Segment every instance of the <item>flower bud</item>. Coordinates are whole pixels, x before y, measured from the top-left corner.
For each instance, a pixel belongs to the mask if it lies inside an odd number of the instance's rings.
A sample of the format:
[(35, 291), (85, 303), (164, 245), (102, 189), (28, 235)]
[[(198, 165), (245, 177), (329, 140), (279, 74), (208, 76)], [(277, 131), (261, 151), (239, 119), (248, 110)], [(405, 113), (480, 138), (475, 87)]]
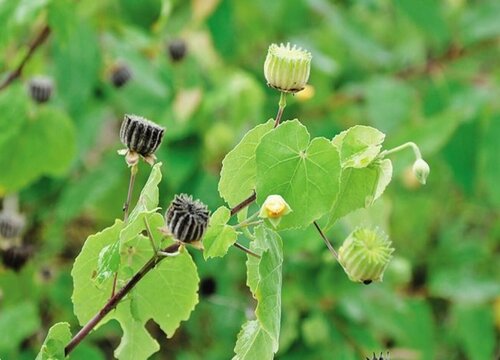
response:
[(2, 251), (2, 261), (5, 267), (13, 270), (17, 272), (22, 269), (22, 268), (28, 260), (31, 255), (32, 251), (31, 247), (20, 245), (22, 246), (13, 246), (7, 249)]
[(43, 103), (47, 102), (50, 98), (53, 90), (53, 83), (51, 78), (43, 76), (37, 76), (30, 79), (28, 87), (29, 88), (29, 92), (33, 100), (34, 100), (38, 103)]
[(421, 184), (425, 185), (426, 183), (427, 178), (430, 172), (430, 168), (426, 161), (420, 158), (415, 161), (413, 165), (413, 172), (418, 180)]
[(292, 211), (290, 207), (283, 198), (282, 196), (278, 195), (269, 195), (266, 199), (261, 207), (259, 214), (259, 218), (266, 218), (272, 223), (274, 227), (278, 226), (278, 225), (281, 220), (282, 216), (286, 215)]
[(185, 56), (187, 51), (187, 46), (185, 41), (181, 39), (176, 39), (171, 41), (168, 45), (168, 52), (170, 57), (173, 62), (178, 62), (182, 60)]
[(369, 285), (372, 281), (382, 281), (383, 274), (392, 256), (391, 255), (394, 250), (391, 246), (390, 240), (381, 231), (361, 228), (354, 231), (348, 236), (339, 250), (339, 260), (350, 280), (357, 282), (362, 282)]
[(25, 224), (25, 220), (23, 216), (16, 213), (8, 212), (3, 210), (0, 214), (0, 237), (7, 239), (12, 239), (18, 237), (24, 228)]
[(123, 86), (130, 80), (132, 76), (132, 72), (128, 66), (124, 64), (119, 64), (121, 65), (116, 66), (112, 71), (110, 79), (113, 85), (117, 88), (119, 88)]
[(151, 121), (139, 116), (126, 114), (122, 123), (120, 131), (120, 138), (123, 144), (128, 148), (127, 160), (131, 166), (138, 160), (137, 156), (134, 156), (135, 153), (142, 155), (149, 164), (154, 163), (154, 154), (161, 142), (164, 134), (164, 128), (163, 128)]
[(169, 233), (177, 240), (186, 243), (199, 243), (207, 228), (209, 220), (210, 213), (206, 205), (198, 200), (193, 200), (191, 195), (181, 194), (175, 196), (168, 209), (165, 215), (166, 227)]
[(270, 45), (264, 65), (264, 72), (268, 85), (283, 92), (291, 93), (295, 93), (304, 89), (308, 80), (310, 72), (310, 66), (312, 57), (311, 53), (295, 46), (291, 47), (289, 43), (286, 46), (282, 44), (278, 46), (275, 44)]

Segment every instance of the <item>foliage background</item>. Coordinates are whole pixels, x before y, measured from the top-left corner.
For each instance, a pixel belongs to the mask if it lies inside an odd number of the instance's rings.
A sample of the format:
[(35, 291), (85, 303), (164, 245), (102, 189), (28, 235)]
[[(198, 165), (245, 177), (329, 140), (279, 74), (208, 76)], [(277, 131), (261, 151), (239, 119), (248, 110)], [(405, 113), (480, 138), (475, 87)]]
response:
[[(419, 187), (410, 173), (411, 153), (394, 156), (395, 175), (386, 195), (371, 208), (351, 214), (334, 226), (328, 234), (338, 248), (345, 236), (359, 224), (376, 225), (388, 232), (396, 248), (396, 257), (388, 269), (383, 283), (363, 286), (349, 282), (313, 229), (283, 234), (285, 249), (282, 336), (278, 359), (357, 359), (389, 348), (393, 359), (498, 359), (500, 355), (500, 221), (500, 157), (500, 86), (500, 5), (497, 1), (435, 0), (286, 1), (174, 0), (101, 0), (0, 0), (0, 76), (17, 66), (34, 34), (48, 22), (52, 32), (46, 44), (40, 47), (25, 68), (21, 79), (0, 93), (0, 196), (17, 190), (29, 225), (22, 241), (35, 247), (35, 255), (19, 274), (0, 267), (0, 359), (34, 359), (49, 326), (58, 321), (69, 321), (74, 329), (78, 328), (71, 305), (71, 266), (86, 237), (119, 218), (127, 187), (128, 169), (115, 151), (120, 148), (117, 132), (123, 113), (138, 113), (167, 127), (166, 138), (157, 154), (165, 174), (159, 191), (164, 208), (176, 192), (192, 193), (214, 209), (222, 203), (216, 190), (222, 158), (249, 129), (275, 115), (279, 95), (266, 87), (261, 67), (270, 42), (295, 42), (314, 53), (310, 82), (314, 95), (290, 97), (284, 118), (299, 118), (315, 136), (330, 137), (355, 123), (373, 125), (386, 133), (388, 148), (410, 140), (417, 142), (432, 170), (427, 186)], [(244, 254), (233, 250), (224, 258), (205, 262), (199, 254), (195, 256), (202, 280), (201, 300), (189, 321), (183, 324), (173, 339), (167, 341), (157, 327), (149, 327), (162, 346), (155, 359), (222, 359), (231, 357), (237, 333), (253, 303), (245, 283)], [(109, 359), (121, 335), (116, 323), (99, 328), (70, 358)], [(56, 94), (46, 106), (30, 102), (25, 87), (30, 77), (41, 73), (55, 78)], [(109, 81), (111, 69), (120, 62), (130, 66), (134, 78), (121, 89), (114, 88)], [(176, 64), (168, 57), (165, 44), (180, 37), (188, 44), (187, 57)], [(48, 149), (38, 141), (40, 132), (28, 124), (35, 117), (47, 119), (44, 132), (53, 145)], [(138, 183), (142, 186), (149, 171), (142, 166)]]

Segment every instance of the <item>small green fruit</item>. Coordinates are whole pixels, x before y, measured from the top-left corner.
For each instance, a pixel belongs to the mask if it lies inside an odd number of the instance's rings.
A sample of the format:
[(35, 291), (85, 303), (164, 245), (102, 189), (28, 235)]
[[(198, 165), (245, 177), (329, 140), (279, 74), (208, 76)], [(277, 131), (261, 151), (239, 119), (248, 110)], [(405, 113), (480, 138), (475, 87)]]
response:
[(264, 65), (264, 72), (268, 85), (283, 92), (292, 93), (296, 93), (304, 89), (309, 78), (311, 61), (312, 57), (311, 53), (295, 46), (291, 46), (288, 42), (286, 46), (282, 44), (280, 45), (272, 44), (269, 48), (267, 56)]
[(392, 256), (394, 250), (391, 246), (391, 242), (385, 234), (378, 230), (374, 230), (361, 228), (354, 231), (348, 236), (339, 250), (339, 260), (350, 280), (357, 282), (362, 282), (369, 285), (372, 281), (382, 281), (383, 274)]

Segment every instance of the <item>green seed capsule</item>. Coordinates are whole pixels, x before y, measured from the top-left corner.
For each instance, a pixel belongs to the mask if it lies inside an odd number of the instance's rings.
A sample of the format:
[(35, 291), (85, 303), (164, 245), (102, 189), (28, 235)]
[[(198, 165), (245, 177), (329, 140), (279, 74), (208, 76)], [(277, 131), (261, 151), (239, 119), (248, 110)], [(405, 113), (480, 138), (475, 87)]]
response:
[(295, 46), (288, 45), (280, 45), (272, 44), (269, 48), (267, 56), (264, 65), (264, 74), (269, 86), (284, 92), (291, 93), (295, 93), (304, 89), (309, 78), (311, 61), (312, 57), (311, 53)]
[(352, 232), (344, 242), (339, 251), (339, 261), (347, 274), (352, 281), (361, 282), (367, 285), (374, 281), (382, 281), (383, 274), (392, 256), (393, 249), (390, 240), (381, 231), (361, 228)]

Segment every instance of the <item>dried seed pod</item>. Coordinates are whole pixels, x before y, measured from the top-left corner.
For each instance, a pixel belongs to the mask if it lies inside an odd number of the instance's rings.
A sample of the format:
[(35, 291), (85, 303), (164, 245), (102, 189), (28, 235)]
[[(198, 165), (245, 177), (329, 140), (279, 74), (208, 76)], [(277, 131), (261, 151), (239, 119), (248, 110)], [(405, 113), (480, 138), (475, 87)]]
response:
[(164, 128), (163, 128), (151, 121), (139, 116), (126, 114), (122, 123), (120, 131), (120, 138), (123, 144), (131, 151), (138, 153), (143, 156), (146, 157), (153, 154), (161, 143), (164, 133)]
[(193, 200), (192, 195), (183, 194), (175, 196), (168, 209), (165, 215), (166, 226), (168, 230), (173, 236), (177, 240), (187, 243), (191, 243), (200, 241), (206, 230), (208, 225), (210, 213), (206, 205), (198, 200)]
[(22, 268), (26, 263), (31, 255), (32, 251), (31, 247), (22, 245), (20, 246), (13, 246), (2, 251), (2, 261), (5, 267), (13, 270), (17, 272), (22, 269)]
[(43, 76), (37, 76), (30, 79), (29, 84), (29, 92), (33, 100), (34, 100), (38, 103), (43, 103), (47, 102), (50, 98), (53, 90), (53, 82), (51, 78)]
[(0, 214), (0, 237), (7, 239), (12, 239), (18, 237), (24, 228), (25, 220), (23, 216), (12, 212), (2, 211)]
[(172, 61), (174, 62), (178, 62), (182, 60), (185, 56), (187, 51), (187, 46), (185, 41), (181, 39), (176, 39), (171, 41), (168, 45), (168, 52)]
[(361, 282), (367, 285), (374, 281), (382, 281), (383, 274), (392, 256), (394, 250), (391, 246), (391, 242), (384, 233), (378, 230), (360, 228), (352, 232), (343, 243), (339, 250), (339, 260), (350, 280), (357, 282)]
[(119, 64), (121, 65), (116, 66), (112, 71), (110, 79), (113, 84), (116, 88), (119, 88), (125, 85), (132, 77), (132, 72), (130, 68), (128, 66), (124, 64)]

